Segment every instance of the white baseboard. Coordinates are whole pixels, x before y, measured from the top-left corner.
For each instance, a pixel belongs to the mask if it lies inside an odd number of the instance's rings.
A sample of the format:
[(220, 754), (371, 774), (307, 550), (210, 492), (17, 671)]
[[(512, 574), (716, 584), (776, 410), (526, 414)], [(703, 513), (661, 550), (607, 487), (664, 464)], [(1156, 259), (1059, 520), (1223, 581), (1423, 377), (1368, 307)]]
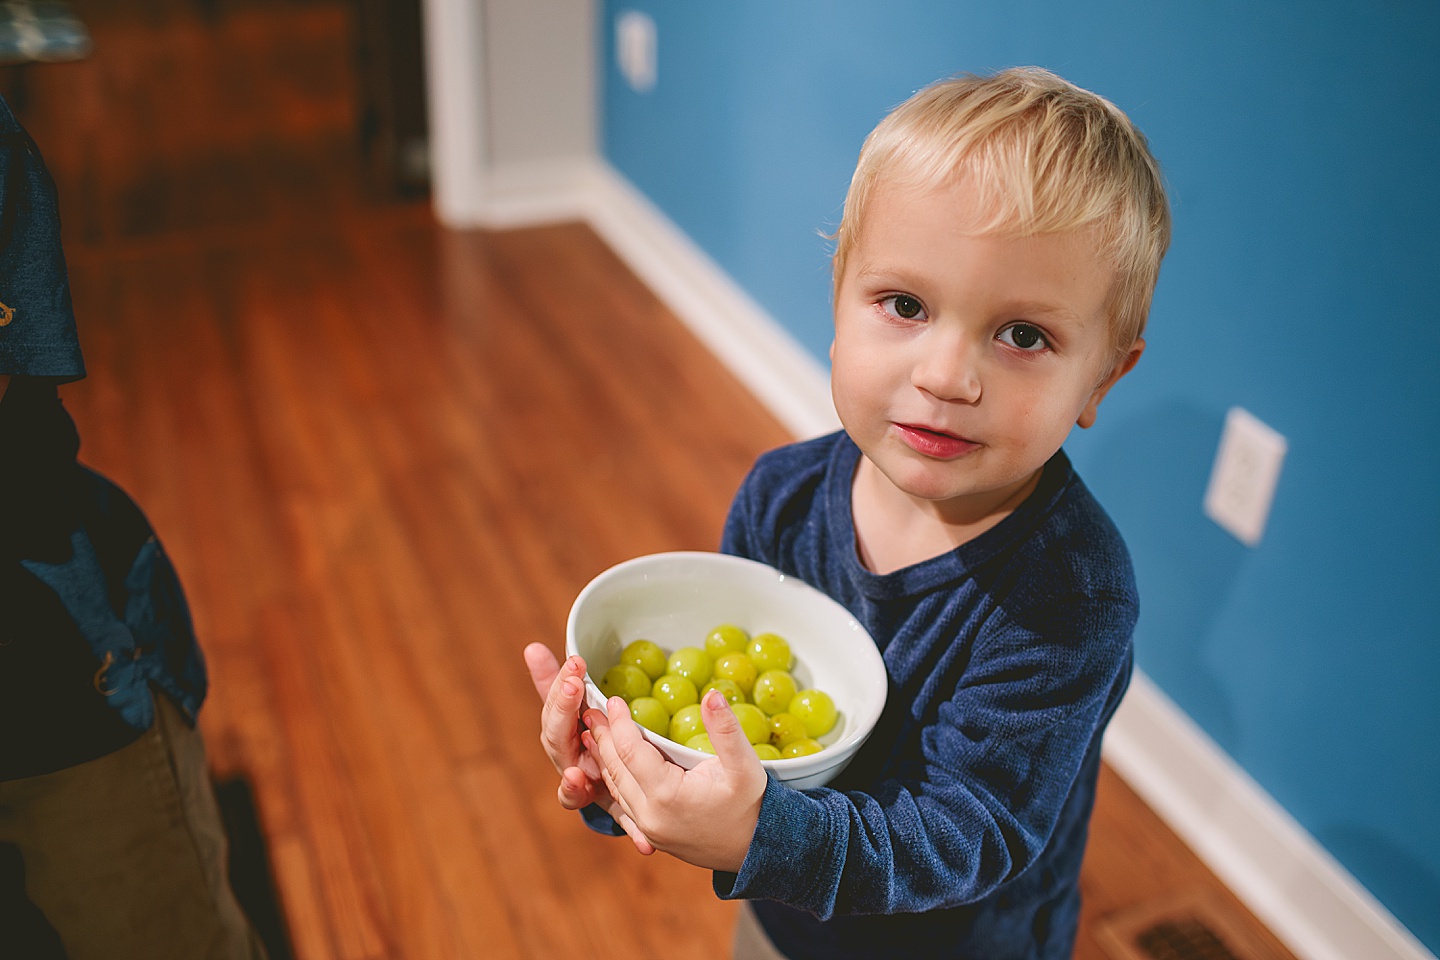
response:
[(491, 169), (483, 184), (484, 201), (475, 218), (475, 225), (498, 229), (585, 219), (595, 194), (595, 162), (587, 158), (567, 158), (521, 164), (501, 165)]
[[(1438, 960), (1139, 670), (1108, 732), (1103, 750), (1106, 760), (1197, 854), (1301, 960)], [(578, 160), (492, 174), (479, 194), (484, 197), (473, 224), (498, 227), (574, 219), (585, 219), (646, 284), (798, 438), (818, 435), (838, 428), (824, 366), (803, 349), (717, 265), (645, 197), (602, 161)]]
[(1437, 960), (1434, 956), (1146, 676), (1138, 672), (1106, 735), (1103, 757), (1241, 900), (1302, 960)]

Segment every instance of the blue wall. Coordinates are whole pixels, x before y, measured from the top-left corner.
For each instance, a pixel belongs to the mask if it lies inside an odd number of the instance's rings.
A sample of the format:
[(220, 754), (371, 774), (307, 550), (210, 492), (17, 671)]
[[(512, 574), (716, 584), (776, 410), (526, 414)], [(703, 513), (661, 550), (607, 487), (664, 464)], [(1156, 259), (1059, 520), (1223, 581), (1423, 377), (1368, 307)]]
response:
[[(1172, 187), (1177, 235), (1161, 279), (1143, 363), (1107, 401), (1095, 429), (1072, 436), (1067, 448), (1122, 528), (1136, 558), (1144, 609), (1137, 642), (1141, 667), (1435, 953), (1440, 951), (1440, 536), (1440, 230), (1440, 7), (1430, 0), (1162, 3), (982, 0), (960, 3), (735, 0), (721, 4), (637, 0), (605, 4), (604, 136), (607, 159), (665, 211), (814, 354), (823, 359), (830, 337), (827, 244), (861, 140), (887, 109), (927, 82), (952, 73), (1040, 63), (1118, 102), (1148, 134)], [(1202, 515), (1201, 502), (1226, 408), (1243, 406), (1288, 437), (1289, 452), (1264, 542), (1245, 549)], [(658, 22), (659, 85), (651, 94), (633, 94), (616, 71), (611, 48), (614, 14), (629, 7), (646, 11)]]

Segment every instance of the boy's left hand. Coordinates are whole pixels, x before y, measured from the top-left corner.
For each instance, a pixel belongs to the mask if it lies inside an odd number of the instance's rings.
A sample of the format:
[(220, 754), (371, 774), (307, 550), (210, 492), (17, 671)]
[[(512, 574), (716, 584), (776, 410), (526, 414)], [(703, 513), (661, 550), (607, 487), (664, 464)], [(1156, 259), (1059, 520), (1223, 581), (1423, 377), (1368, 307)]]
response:
[(756, 827), (767, 780), (763, 767), (723, 695), (713, 690), (702, 699), (702, 717), (716, 754), (688, 771), (666, 759), (643, 735), (623, 700), (615, 696), (607, 702), (608, 713), (592, 709), (584, 713), (586, 745), (599, 760), (603, 779), (615, 801), (656, 848), (708, 870), (740, 871)]

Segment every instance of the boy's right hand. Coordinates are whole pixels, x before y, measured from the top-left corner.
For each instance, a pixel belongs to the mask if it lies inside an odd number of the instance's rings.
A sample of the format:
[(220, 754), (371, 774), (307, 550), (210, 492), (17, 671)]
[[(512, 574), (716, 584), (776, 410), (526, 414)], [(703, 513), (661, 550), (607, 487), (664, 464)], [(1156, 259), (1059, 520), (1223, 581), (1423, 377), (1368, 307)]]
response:
[(578, 656), (569, 657), (562, 666), (548, 647), (536, 641), (525, 648), (524, 657), (538, 694), (543, 700), (540, 742), (561, 778), (557, 797), (564, 808), (577, 810), (594, 803), (606, 810), (630, 835), (641, 853), (648, 854), (654, 850), (615, 803), (602, 779), (597, 759), (583, 746), (580, 735), (580, 717), (585, 705), (584, 690), (585, 662)]

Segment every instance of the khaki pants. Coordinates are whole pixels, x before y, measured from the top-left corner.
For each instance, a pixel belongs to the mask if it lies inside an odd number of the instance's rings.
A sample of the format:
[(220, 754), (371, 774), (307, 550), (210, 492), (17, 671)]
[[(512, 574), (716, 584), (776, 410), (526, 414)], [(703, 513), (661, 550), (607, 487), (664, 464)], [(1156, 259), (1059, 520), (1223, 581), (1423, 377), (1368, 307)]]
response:
[(25, 895), (56, 931), (70, 960), (264, 960), (265, 950), (235, 900), (227, 879), (227, 843), (208, 776), (202, 740), (165, 696), (156, 694), (156, 721), (137, 741), (107, 756), (48, 775), (0, 782), (0, 843), (16, 848), (25, 869)]
[(777, 950), (764, 931), (748, 901), (742, 901), (736, 923), (732, 947), (732, 960), (786, 960), (785, 956)]

